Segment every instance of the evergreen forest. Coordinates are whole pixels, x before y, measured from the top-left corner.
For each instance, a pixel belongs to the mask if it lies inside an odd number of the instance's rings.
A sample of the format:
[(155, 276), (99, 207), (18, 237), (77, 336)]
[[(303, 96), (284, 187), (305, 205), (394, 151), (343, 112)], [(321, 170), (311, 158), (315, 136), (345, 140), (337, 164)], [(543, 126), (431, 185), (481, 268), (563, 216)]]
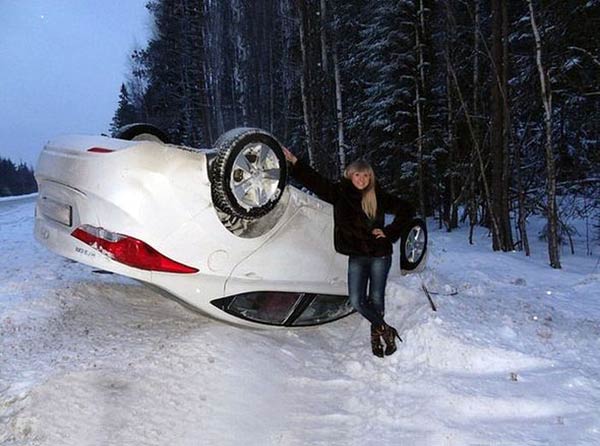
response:
[(0, 197), (19, 195), (29, 194), (37, 191), (37, 185), (34, 176), (33, 169), (24, 163), (19, 163), (17, 166), (13, 161), (6, 159), (0, 157)]
[(500, 251), (521, 250), (529, 256), (529, 238), (540, 234), (527, 234), (527, 218), (534, 213), (545, 216), (547, 223), (542, 235), (547, 239), (549, 265), (559, 269), (561, 246), (573, 236), (572, 219), (586, 219), (599, 226), (600, 191), (600, 0), (260, 0), (151, 0), (147, 5), (153, 19), (153, 35), (146, 46), (131, 52), (129, 77), (122, 87), (110, 132), (132, 122), (150, 122), (168, 133), (173, 142), (194, 147), (210, 147), (221, 134), (234, 127), (258, 127), (269, 131), (326, 177), (337, 179), (348, 162), (361, 157), (372, 164), (384, 188), (413, 201), (420, 214), (434, 218), (435, 224), (450, 231), (461, 225), (470, 226), (469, 243), (478, 224), (489, 228), (491, 247)]

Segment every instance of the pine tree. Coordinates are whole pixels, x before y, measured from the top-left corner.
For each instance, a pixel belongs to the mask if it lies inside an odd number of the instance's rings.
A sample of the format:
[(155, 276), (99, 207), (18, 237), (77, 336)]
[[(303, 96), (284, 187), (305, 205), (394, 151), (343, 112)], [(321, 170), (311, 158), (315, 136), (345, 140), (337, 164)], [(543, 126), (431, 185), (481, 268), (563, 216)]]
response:
[(400, 2), (375, 1), (362, 13), (367, 21), (360, 32), (360, 40), (356, 49), (353, 64), (356, 68), (354, 79), (357, 84), (355, 107), (351, 112), (349, 124), (349, 132), (354, 140), (360, 141), (360, 155), (373, 162), (381, 176), (400, 178), (401, 189), (416, 192), (418, 159), (415, 153), (415, 142), (417, 138), (415, 108), (415, 86), (418, 78), (417, 63), (414, 50), (415, 45), (414, 28), (415, 6), (412, 1)]
[(34, 176), (33, 170), (26, 164), (22, 162), (17, 165), (9, 159), (0, 158), (0, 197), (4, 196), (8, 196), (29, 194), (37, 191), (37, 185)]
[(175, 142), (195, 146), (209, 145), (207, 135), (210, 135), (209, 122), (206, 118), (205, 100), (206, 94), (206, 81), (203, 33), (204, 21), (204, 8), (202, 2), (190, 0), (158, 0), (149, 3), (148, 7), (154, 18), (155, 32), (146, 49), (135, 54), (139, 63), (143, 64), (147, 87), (144, 96), (145, 112), (149, 122), (156, 125), (168, 133)]
[(137, 114), (135, 106), (130, 99), (128, 91), (124, 83), (122, 83), (120, 93), (118, 107), (113, 117), (109, 130), (112, 135), (115, 135), (118, 130), (125, 125), (133, 123), (137, 121)]

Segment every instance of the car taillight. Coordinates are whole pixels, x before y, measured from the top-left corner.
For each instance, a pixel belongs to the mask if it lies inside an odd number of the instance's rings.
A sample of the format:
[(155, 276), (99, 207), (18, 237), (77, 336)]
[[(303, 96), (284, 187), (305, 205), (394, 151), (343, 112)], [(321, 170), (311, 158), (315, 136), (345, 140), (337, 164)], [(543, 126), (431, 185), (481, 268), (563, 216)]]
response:
[(168, 258), (144, 242), (129, 236), (108, 231), (102, 228), (95, 227), (90, 225), (84, 225), (77, 228), (71, 235), (81, 241), (92, 247), (105, 253), (115, 261), (134, 267), (146, 270), (177, 273), (198, 273), (197, 269), (185, 265)]
[(99, 153), (110, 153), (115, 151), (111, 149), (109, 149), (99, 147), (93, 147), (87, 150), (88, 152)]

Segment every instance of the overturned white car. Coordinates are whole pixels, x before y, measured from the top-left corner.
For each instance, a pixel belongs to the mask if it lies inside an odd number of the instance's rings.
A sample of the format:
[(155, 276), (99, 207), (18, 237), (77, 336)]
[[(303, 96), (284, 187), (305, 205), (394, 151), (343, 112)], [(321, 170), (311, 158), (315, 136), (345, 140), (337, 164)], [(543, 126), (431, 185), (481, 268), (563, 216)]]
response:
[[(287, 184), (287, 167), (280, 143), (268, 133), (257, 129), (236, 129), (225, 133), (209, 151), (164, 143), (165, 137), (157, 128), (144, 124), (135, 124), (122, 129), (117, 138), (97, 136), (64, 136), (49, 142), (41, 153), (36, 171), (39, 192), (36, 209), (35, 234), (38, 241), (55, 253), (96, 268), (124, 275), (154, 286), (192, 307), (221, 320), (248, 326), (306, 326), (331, 322), (353, 312), (347, 298), (347, 258), (334, 252), (332, 205)], [(427, 234), (423, 220), (416, 219), (407, 228), (400, 241), (402, 269), (421, 270), (426, 256)]]

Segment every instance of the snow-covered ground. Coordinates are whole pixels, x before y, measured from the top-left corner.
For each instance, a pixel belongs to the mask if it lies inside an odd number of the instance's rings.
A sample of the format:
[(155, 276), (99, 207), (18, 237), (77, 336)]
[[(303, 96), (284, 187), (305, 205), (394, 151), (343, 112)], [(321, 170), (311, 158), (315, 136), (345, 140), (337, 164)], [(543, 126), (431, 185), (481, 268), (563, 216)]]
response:
[[(0, 202), (0, 445), (358, 445), (599, 445), (600, 441), (600, 271), (598, 256), (570, 255), (565, 249), (560, 272), (547, 266), (545, 245), (535, 241), (533, 258), (525, 258), (522, 253), (493, 253), (485, 231), (476, 232), (476, 246), (468, 246), (465, 231), (448, 233), (431, 229), (429, 267), (420, 277), (391, 274), (387, 295), (387, 317), (405, 339), (394, 356), (379, 359), (370, 354), (368, 325), (358, 314), (319, 328), (255, 331), (229, 326), (187, 310), (134, 281), (113, 275), (103, 274), (50, 253), (32, 239), (34, 198)], [(433, 291), (457, 295), (433, 295), (439, 312), (432, 312), (420, 286), (422, 278)]]

